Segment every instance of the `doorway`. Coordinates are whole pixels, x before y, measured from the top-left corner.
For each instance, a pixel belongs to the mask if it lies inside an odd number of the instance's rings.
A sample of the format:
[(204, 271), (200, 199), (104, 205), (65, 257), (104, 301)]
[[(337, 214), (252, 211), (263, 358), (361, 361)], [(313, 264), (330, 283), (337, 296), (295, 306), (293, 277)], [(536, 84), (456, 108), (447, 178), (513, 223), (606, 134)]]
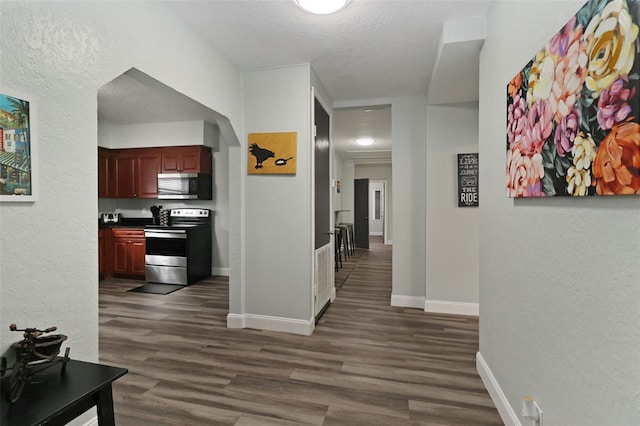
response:
[(385, 221), (385, 214), (386, 210), (385, 206), (385, 187), (386, 185), (384, 181), (375, 181), (371, 180), (369, 186), (370, 199), (369, 206), (369, 236), (381, 236), (384, 243), (386, 234), (385, 229), (386, 224)]
[(317, 321), (330, 304), (334, 289), (333, 262), (331, 238), (331, 196), (330, 151), (330, 117), (318, 99), (314, 97), (313, 113), (315, 134), (314, 143), (314, 216), (315, 220), (314, 227), (315, 240), (314, 255), (314, 316)]
[(357, 248), (369, 249), (369, 179), (355, 179), (354, 184), (354, 222), (355, 244)]

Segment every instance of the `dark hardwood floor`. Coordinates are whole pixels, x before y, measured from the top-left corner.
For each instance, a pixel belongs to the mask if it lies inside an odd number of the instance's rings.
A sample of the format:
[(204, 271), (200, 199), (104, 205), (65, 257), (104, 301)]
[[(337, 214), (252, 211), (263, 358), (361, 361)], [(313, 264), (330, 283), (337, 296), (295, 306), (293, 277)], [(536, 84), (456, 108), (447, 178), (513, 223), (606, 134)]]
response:
[(130, 373), (114, 383), (115, 422), (120, 426), (155, 425), (416, 425), (503, 425), (475, 369), (475, 354), (478, 348), (478, 319), (471, 317), (427, 314), (419, 310), (390, 307), (391, 281), (391, 247), (373, 242), (369, 251), (359, 250), (336, 276), (337, 298), (321, 319), (311, 337), (244, 329), (227, 329), (228, 281), (224, 278), (212, 278), (164, 296), (126, 292), (142, 283), (123, 280), (103, 281), (100, 285), (100, 362), (128, 368)]

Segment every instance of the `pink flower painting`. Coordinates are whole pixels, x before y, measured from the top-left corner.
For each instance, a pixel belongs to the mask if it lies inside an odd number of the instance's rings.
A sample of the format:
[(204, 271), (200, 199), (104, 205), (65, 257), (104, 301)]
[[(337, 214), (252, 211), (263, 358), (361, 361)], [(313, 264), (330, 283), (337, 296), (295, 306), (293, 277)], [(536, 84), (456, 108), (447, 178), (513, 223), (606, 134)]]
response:
[(506, 192), (509, 197), (622, 195), (640, 193), (640, 99), (638, 94), (640, 81), (639, 0), (589, 0), (507, 84), (507, 143)]

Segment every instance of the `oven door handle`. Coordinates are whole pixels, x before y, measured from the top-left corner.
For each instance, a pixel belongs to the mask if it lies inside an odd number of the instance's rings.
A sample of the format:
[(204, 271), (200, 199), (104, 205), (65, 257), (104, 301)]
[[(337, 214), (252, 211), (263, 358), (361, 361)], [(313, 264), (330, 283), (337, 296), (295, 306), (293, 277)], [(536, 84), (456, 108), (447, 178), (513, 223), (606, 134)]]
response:
[(185, 230), (145, 230), (145, 238), (154, 238), (175, 239), (186, 239), (187, 235)]

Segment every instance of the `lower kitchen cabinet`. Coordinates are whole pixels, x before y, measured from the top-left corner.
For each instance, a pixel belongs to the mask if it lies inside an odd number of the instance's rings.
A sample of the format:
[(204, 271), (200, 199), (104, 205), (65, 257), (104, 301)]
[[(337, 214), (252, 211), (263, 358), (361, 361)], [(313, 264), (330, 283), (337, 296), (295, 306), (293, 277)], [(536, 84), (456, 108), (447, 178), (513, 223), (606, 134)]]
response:
[[(115, 277), (138, 279), (145, 279), (145, 238), (143, 229), (125, 228), (113, 228), (109, 230), (112, 232), (111, 244), (104, 248), (105, 251), (110, 251), (112, 260), (110, 273), (104, 273), (105, 276), (108, 275)], [(110, 254), (104, 253), (108, 256)]]

